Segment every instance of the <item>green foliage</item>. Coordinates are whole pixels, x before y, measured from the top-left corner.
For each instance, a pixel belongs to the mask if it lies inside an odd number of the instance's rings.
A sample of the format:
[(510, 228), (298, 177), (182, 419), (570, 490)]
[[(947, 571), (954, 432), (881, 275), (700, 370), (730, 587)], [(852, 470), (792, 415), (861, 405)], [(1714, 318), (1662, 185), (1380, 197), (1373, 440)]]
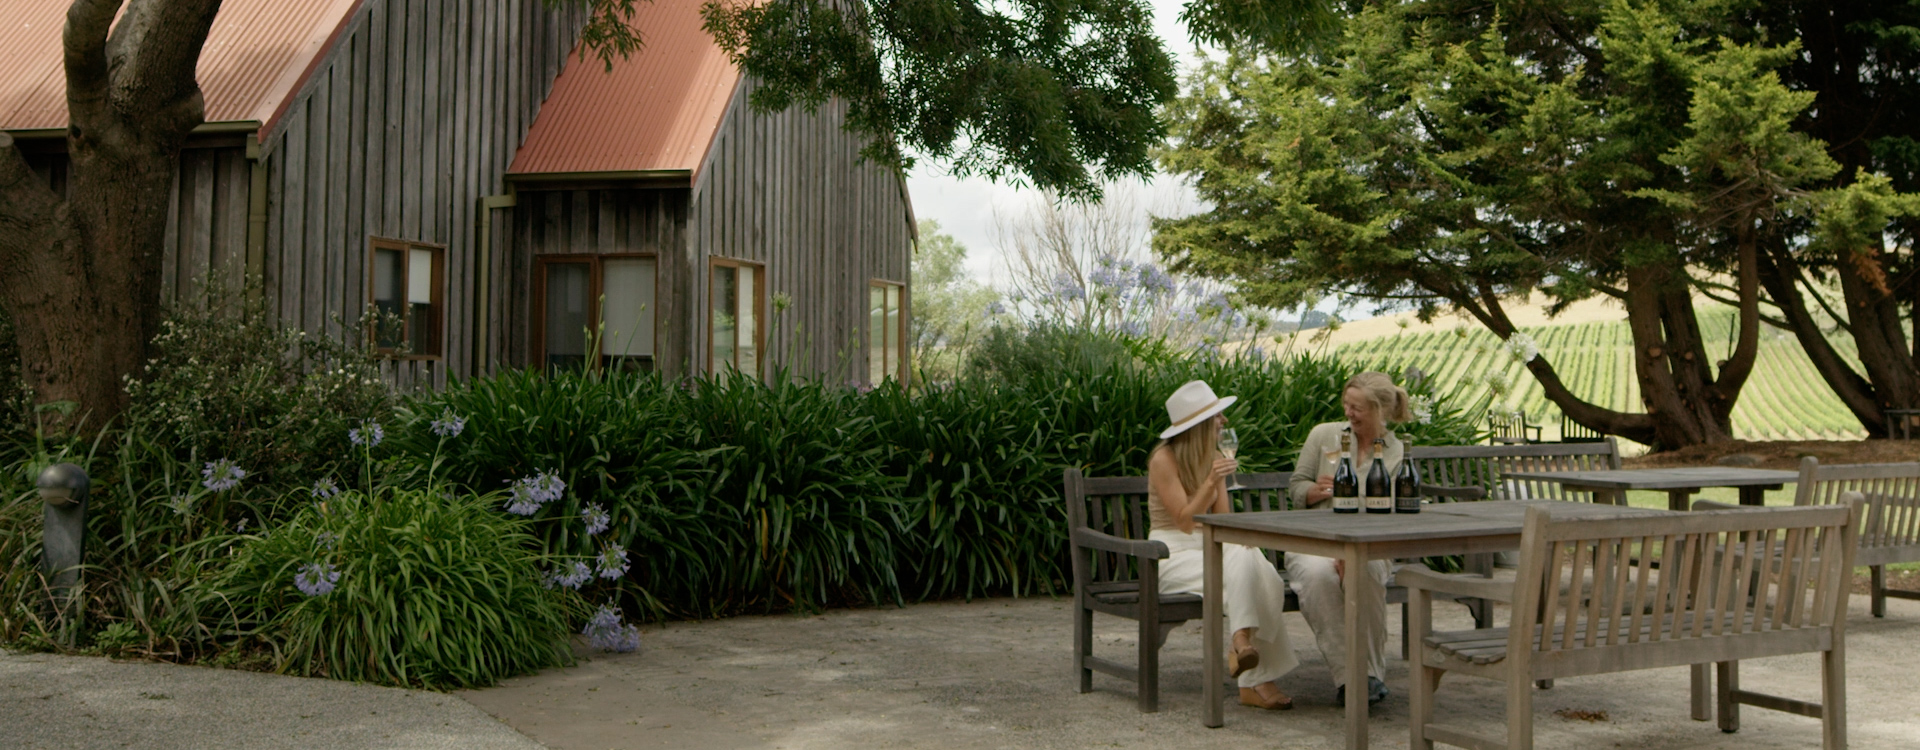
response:
[[(381, 489), (371, 496), (357, 491), (343, 493), (321, 504), (310, 504), (263, 538), (251, 540), (212, 586), (233, 601), (242, 621), (259, 623), (257, 636), (271, 644), (283, 672), (396, 686), (451, 689), (489, 686), (504, 677), (570, 662), (568, 615), (579, 606), (565, 591), (542, 588), (535, 542), (527, 533), (526, 524), (498, 511), (501, 493), (482, 495), (425, 490)], [(312, 564), (327, 564), (340, 575), (331, 591), (310, 596), (300, 591), (296, 580)]]
[(938, 222), (923, 219), (919, 225), (919, 241), (912, 259), (911, 321), (909, 342), (914, 369), (934, 380), (947, 380), (957, 373), (960, 358), (979, 332), (988, 326), (989, 309), (1000, 299), (997, 292), (969, 278), (964, 267), (968, 249), (951, 236), (940, 231)]
[(360, 339), (350, 328), (341, 339), (275, 327), (257, 306), (238, 311), (227, 310), (210, 300), (174, 311), (154, 341), (155, 359), (147, 366), (142, 378), (127, 384), (131, 402), (127, 415), (148, 441), (173, 447), (181, 459), (213, 460), (224, 457), (247, 469), (255, 483), (304, 484), (331, 470), (331, 458), (345, 453), (347, 429), (366, 419), (378, 419), (394, 407), (393, 393), (381, 378), (377, 359), (367, 347), (346, 344)]
[(20, 438), (27, 429), (27, 414), (28, 402), (21, 375), (21, 362), (13, 326), (4, 311), (0, 309), (0, 441)]

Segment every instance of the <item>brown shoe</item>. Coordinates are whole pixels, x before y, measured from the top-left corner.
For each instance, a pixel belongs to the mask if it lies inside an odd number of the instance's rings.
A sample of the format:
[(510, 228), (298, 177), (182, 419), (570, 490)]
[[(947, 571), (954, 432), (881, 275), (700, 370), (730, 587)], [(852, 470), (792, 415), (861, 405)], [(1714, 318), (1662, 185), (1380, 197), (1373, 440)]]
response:
[[(1278, 690), (1277, 685), (1273, 690), (1274, 695), (1270, 698), (1261, 694), (1257, 688), (1251, 688), (1243, 687), (1239, 688), (1239, 698), (1242, 705), (1271, 710), (1289, 710), (1294, 706), (1290, 697)], [(1273, 685), (1270, 681), (1264, 685)]]
[(1235, 648), (1229, 652), (1229, 665), (1230, 676), (1236, 678), (1245, 672), (1257, 666), (1259, 662), (1259, 652), (1251, 646), (1243, 649)]

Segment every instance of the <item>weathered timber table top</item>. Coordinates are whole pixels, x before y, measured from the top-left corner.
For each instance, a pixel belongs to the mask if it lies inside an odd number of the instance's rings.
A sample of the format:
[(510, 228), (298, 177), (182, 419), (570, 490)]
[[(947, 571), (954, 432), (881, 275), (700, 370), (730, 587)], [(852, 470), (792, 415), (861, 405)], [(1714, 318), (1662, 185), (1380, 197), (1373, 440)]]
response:
[(1705, 487), (1732, 487), (1777, 486), (1798, 481), (1798, 472), (1792, 471), (1729, 467), (1677, 467), (1673, 468), (1535, 472), (1507, 472), (1502, 475), (1509, 479), (1558, 482), (1564, 485), (1591, 488), (1621, 490), (1652, 490), (1697, 489)]
[(1369, 543), (1520, 534), (1527, 506), (1548, 506), (1556, 517), (1612, 517), (1658, 515), (1670, 511), (1580, 502), (1545, 500), (1517, 500), (1427, 504), (1419, 514), (1338, 514), (1326, 509), (1195, 515), (1195, 521), (1216, 527), (1323, 540), (1339, 543)]

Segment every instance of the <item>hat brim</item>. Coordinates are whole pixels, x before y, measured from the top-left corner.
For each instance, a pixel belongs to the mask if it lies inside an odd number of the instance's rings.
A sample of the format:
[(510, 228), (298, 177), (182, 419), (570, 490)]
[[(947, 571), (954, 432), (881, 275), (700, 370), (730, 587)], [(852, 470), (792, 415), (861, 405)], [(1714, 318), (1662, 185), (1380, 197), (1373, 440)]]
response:
[(1175, 423), (1161, 433), (1159, 438), (1165, 440), (1201, 424), (1212, 417), (1219, 414), (1237, 402), (1237, 396), (1227, 396), (1222, 398), (1179, 423)]

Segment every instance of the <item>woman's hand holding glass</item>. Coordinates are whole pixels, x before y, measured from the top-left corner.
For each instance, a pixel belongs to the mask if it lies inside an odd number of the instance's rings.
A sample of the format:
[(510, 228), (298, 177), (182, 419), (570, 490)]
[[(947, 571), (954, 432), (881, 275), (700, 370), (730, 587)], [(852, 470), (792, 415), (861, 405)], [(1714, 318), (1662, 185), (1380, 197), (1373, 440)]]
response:
[[(1239, 445), (1237, 434), (1233, 428), (1222, 428), (1218, 443), (1219, 450), (1237, 469), (1237, 461), (1233, 461), (1236, 456)], [(1236, 477), (1232, 484), (1225, 489), (1229, 490), (1245, 489), (1238, 481)], [(1216, 462), (1216, 470), (1219, 463)], [(1229, 473), (1236, 473), (1230, 470)]]

